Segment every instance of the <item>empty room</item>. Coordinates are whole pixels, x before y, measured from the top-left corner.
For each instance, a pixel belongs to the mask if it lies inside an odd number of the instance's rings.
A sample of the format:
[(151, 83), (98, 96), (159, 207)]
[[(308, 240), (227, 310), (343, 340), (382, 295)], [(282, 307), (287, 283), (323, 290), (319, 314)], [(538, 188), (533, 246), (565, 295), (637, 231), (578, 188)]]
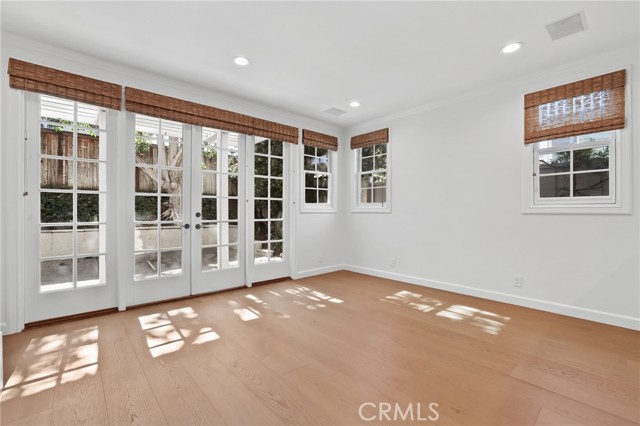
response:
[(640, 1), (0, 1), (0, 425), (444, 426), (640, 426)]

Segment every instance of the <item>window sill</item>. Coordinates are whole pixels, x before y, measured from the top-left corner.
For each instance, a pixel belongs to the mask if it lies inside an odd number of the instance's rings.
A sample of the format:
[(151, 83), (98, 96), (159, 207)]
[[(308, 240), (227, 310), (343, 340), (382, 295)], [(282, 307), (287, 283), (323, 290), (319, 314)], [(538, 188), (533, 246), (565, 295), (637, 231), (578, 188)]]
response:
[(338, 211), (336, 207), (335, 206), (331, 206), (321, 207), (313, 205), (308, 205), (302, 204), (300, 209), (300, 213), (302, 214), (333, 213), (337, 213)]
[(534, 205), (523, 208), (522, 213), (525, 214), (536, 214), (577, 215), (628, 215), (632, 214), (631, 208), (613, 204), (607, 205), (602, 204), (600, 205)]
[(391, 206), (377, 207), (364, 207), (358, 206), (356, 207), (352, 207), (351, 212), (352, 213), (391, 213)]

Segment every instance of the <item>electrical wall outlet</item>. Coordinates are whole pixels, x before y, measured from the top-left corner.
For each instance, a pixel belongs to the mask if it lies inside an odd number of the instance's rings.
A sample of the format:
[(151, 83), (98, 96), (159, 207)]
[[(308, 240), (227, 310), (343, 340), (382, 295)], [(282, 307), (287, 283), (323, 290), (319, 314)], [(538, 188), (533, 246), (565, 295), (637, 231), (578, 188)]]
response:
[(396, 267), (396, 259), (395, 257), (391, 257), (390, 260), (390, 266), (392, 267)]
[(514, 275), (513, 285), (516, 287), (522, 287), (523, 285), (523, 277), (520, 275)]

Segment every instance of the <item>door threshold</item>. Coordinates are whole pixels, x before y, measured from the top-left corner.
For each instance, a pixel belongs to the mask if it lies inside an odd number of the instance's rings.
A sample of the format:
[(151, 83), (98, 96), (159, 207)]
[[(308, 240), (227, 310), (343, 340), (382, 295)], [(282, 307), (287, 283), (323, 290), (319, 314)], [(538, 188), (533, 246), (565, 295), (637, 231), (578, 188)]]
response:
[(100, 316), (106, 315), (118, 312), (118, 308), (116, 307), (105, 309), (59, 317), (37, 321), (25, 323), (24, 330), (42, 327), (56, 324), (68, 322), (90, 318)]

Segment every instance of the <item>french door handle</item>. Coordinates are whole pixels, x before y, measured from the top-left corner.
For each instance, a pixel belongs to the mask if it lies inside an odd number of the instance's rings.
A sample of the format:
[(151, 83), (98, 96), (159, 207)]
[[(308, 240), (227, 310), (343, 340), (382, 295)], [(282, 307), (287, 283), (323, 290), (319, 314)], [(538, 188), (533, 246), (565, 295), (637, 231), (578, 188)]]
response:
[(199, 230), (200, 228), (201, 230), (201, 225), (199, 224), (197, 224), (196, 223), (195, 228)]
[(190, 225), (188, 224), (186, 224), (182, 226), (186, 229), (189, 229), (190, 227)]

